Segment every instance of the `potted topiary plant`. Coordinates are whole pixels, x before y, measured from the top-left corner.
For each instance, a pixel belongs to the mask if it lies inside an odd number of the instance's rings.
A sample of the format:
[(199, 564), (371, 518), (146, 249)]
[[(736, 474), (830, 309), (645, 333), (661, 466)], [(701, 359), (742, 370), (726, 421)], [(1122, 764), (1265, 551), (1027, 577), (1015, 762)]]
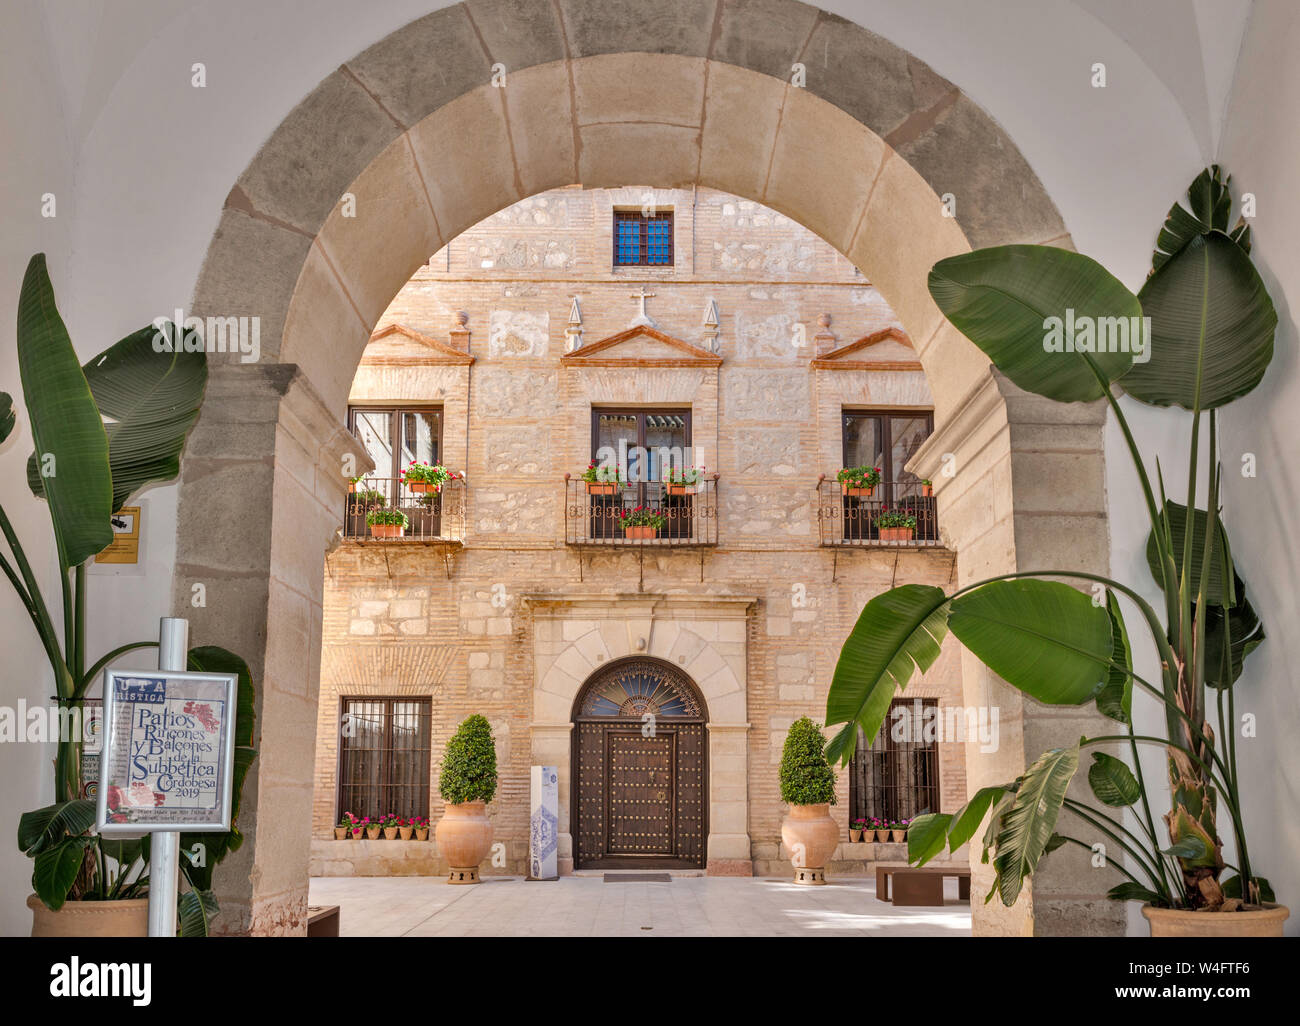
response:
[(636, 507), (632, 509), (620, 509), (617, 514), (619, 525), (628, 540), (647, 540), (656, 538), (667, 522), (667, 518), (659, 511), (644, 507)]
[(781, 799), (791, 807), (782, 824), (781, 837), (789, 850), (795, 871), (794, 883), (820, 886), (825, 883), (825, 865), (839, 843), (838, 829), (829, 813), (829, 806), (836, 803), (834, 774), (824, 754), (825, 739), (817, 725), (806, 716), (792, 723), (785, 742), (779, 774)]
[[(937, 587), (905, 584), (868, 601), (840, 655), (828, 696), (827, 723), (844, 723), (827, 754), (848, 763), (860, 731), (876, 735), (893, 692), (933, 665), (948, 630), (1000, 678), (1040, 703), (1094, 707), (1118, 726), (1041, 754), (1012, 782), (981, 788), (958, 813), (919, 815), (908, 830), (909, 860), (919, 865), (970, 840), (987, 817), (983, 862), (994, 867), (996, 895), (1011, 907), (1042, 858), (1066, 844), (1091, 852), (1101, 842), (1130, 856), (1108, 864), (1125, 878), (1108, 892), (1113, 900), (1141, 902), (1153, 936), (1281, 936), (1288, 913), (1251, 859), (1237, 763), (1235, 692), (1247, 656), (1266, 639), (1221, 520), (1222, 469), (1218, 444), (1218, 409), (1258, 386), (1271, 360), (1278, 316), (1264, 282), (1249, 257), (1251, 229), (1241, 220), (1232, 228), (1229, 182), (1217, 166), (1202, 171), (1188, 191), (1188, 206), (1173, 205), (1158, 236), (1150, 272), (1136, 297), (1103, 267), (1082, 254), (1050, 246), (1017, 245), (990, 248), (942, 260), (930, 271), (929, 291), (942, 312), (1019, 388), (1056, 402), (1105, 401), (1123, 437), (1148, 514), (1147, 563), (1164, 597), (1159, 613), (1137, 588), (1099, 574), (1051, 566), (968, 583), (950, 594)], [(1162, 474), (1153, 481), (1116, 393), (1121, 389), (1134, 401), (1190, 412), (1186, 504), (1167, 498)], [(1157, 819), (1138, 757), (1139, 745), (1154, 746), (1166, 757), (1170, 810)], [(1159, 654), (1149, 679), (1135, 672), (1122, 596)], [(1141, 734), (1135, 728), (1134, 691), (1149, 699), (1158, 714)], [(1091, 801), (1070, 786), (1086, 753)], [(1237, 865), (1228, 867), (1218, 826), (1227, 820)], [(1209, 422), (1204, 469), (1200, 465), (1202, 421)], [(1092, 595), (1059, 579), (1082, 581)], [(1206, 506), (1195, 508), (1202, 484)]]
[(878, 531), (879, 540), (886, 541), (906, 542), (913, 539), (918, 519), (912, 514), (902, 510), (891, 510), (886, 508), (881, 511), (873, 521)]
[(881, 480), (881, 472), (879, 467), (842, 468), (835, 476), (841, 485), (842, 495), (853, 497), (870, 497)]
[(608, 466), (593, 459), (580, 477), (585, 483), (587, 493), (593, 495), (612, 495), (617, 494), (623, 485), (617, 466)]
[(370, 533), (374, 538), (399, 538), (403, 536), (408, 523), (407, 517), (402, 511), (385, 507), (370, 510), (366, 515), (366, 522), (369, 527)]
[(490, 726), (485, 717), (475, 714), (463, 721), (447, 745), (441, 767), (439, 790), (447, 808), (435, 831), (439, 853), (449, 862), (449, 882), (456, 884), (474, 884), (479, 882), (478, 865), (492, 849), (492, 827), (484, 808), (494, 797), (497, 784), (497, 764), (495, 747)]

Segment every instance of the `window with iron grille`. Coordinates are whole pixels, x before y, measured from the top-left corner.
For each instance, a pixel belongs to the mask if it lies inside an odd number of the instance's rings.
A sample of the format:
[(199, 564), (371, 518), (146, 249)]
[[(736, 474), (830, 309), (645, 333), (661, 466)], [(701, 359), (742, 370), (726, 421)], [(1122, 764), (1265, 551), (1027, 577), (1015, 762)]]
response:
[(673, 262), (673, 215), (671, 211), (660, 212), (647, 216), (637, 211), (614, 211), (614, 266), (671, 266)]
[(423, 698), (344, 697), (340, 704), (340, 714), (337, 821), (346, 812), (373, 819), (391, 813), (404, 818), (429, 816), (431, 729), (431, 699)]
[(925, 730), (926, 723), (933, 724), (938, 711), (937, 699), (895, 699), (878, 734), (868, 747), (862, 729), (858, 729), (857, 747), (850, 765), (850, 819), (909, 820), (924, 812), (939, 812), (939, 759), (935, 727)]

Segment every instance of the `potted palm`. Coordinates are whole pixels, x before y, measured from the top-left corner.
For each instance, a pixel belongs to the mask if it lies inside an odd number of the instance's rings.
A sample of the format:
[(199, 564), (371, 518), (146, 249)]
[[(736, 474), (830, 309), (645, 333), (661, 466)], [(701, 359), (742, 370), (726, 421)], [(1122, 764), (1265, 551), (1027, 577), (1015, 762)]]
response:
[(825, 884), (825, 865), (839, 843), (838, 829), (829, 813), (829, 806), (836, 803), (834, 773), (823, 752), (826, 742), (817, 724), (805, 716), (793, 723), (784, 745), (779, 774), (781, 799), (789, 805), (789, 811), (782, 824), (781, 837), (790, 852), (795, 871), (794, 882), (807, 885)]
[[(198, 415), (207, 379), (205, 350), (167, 321), (134, 332), (82, 366), (58, 311), (43, 253), (30, 260), (19, 295), (16, 337), (20, 375), (35, 449), (28, 462), (31, 493), (47, 503), (58, 558), (63, 617), (57, 627), (33, 568), (2, 506), (0, 525), (9, 554), (0, 553), (0, 564), (35, 628), (52, 673), (58, 706), (78, 723), (89, 693), (105, 668), (129, 652), (158, 646), (156, 639), (121, 644), (91, 663), (87, 659), (87, 563), (114, 540), (110, 519), (143, 487), (176, 478), (186, 438)], [(93, 832), (96, 806), (81, 777), (82, 735), (76, 730), (61, 733), (54, 755), (54, 804), (21, 815), (17, 832), (18, 848), (33, 859), (32, 931), (35, 936), (144, 936), (147, 931), (147, 851), (140, 841), (106, 840)], [(236, 825), (226, 834), (181, 835), (183, 850), (201, 842), (208, 856), (200, 866), (185, 858), (179, 865), (189, 889), (179, 896), (178, 915), (181, 936), (205, 935), (217, 906), (211, 887), (214, 868), (243, 841)], [(237, 817), (244, 778), (254, 758), (254, 689), (248, 667), (237, 655), (216, 647), (197, 647), (188, 652), (189, 669), (237, 673), (239, 686), (231, 817)], [(0, 444), (10, 436), (17, 422), (12, 397), (0, 391)]]
[(870, 497), (881, 480), (881, 472), (879, 467), (864, 467), (844, 468), (837, 472), (836, 477), (841, 486), (842, 495), (853, 497)]
[(582, 473), (581, 478), (585, 484), (587, 494), (594, 495), (613, 495), (618, 493), (624, 484), (619, 475), (618, 467), (606, 465), (593, 459)]
[(659, 511), (647, 507), (639, 506), (632, 509), (620, 509), (617, 513), (619, 525), (628, 540), (647, 540), (656, 538), (667, 522), (666, 516)]
[[(846, 724), (827, 748), (832, 758), (849, 759), (860, 727), (874, 737), (889, 702), (880, 700), (932, 665), (948, 630), (991, 670), (1036, 701), (1056, 705), (1093, 705), (1117, 727), (1042, 754), (1013, 782), (981, 788), (958, 813), (919, 815), (909, 830), (909, 860), (920, 864), (971, 839), (985, 818), (984, 862), (992, 858), (997, 896), (1011, 906), (1043, 856), (1067, 844), (1091, 851), (1096, 839), (1127, 853), (1127, 861), (1110, 863), (1124, 878), (1108, 896), (1141, 902), (1153, 935), (1280, 936), (1287, 914), (1251, 857), (1237, 769), (1235, 690), (1245, 659), (1265, 638), (1221, 520), (1217, 410), (1256, 387), (1271, 361), (1277, 312), (1249, 256), (1250, 230), (1241, 220), (1232, 228), (1230, 184), (1217, 166), (1200, 173), (1188, 192), (1188, 207), (1174, 204), (1159, 234), (1150, 274), (1136, 297), (1096, 262), (1075, 252), (1043, 246), (1000, 246), (942, 260), (930, 272), (929, 291), (944, 314), (1018, 387), (1057, 402), (1106, 400), (1126, 442), (1148, 514), (1147, 562), (1165, 598), (1160, 613), (1131, 584), (1065, 567), (1019, 572), (969, 584), (951, 593), (918, 584), (894, 589), (869, 601), (843, 648), (829, 692), (826, 721)], [(1121, 388), (1139, 402), (1189, 411), (1191, 440), (1185, 505), (1166, 497), (1162, 474), (1153, 483), (1115, 392)], [(1149, 745), (1166, 755), (1170, 805), (1159, 826), (1137, 752)], [(1122, 600), (1139, 613), (1138, 623), (1160, 653), (1155, 674), (1135, 672)], [(1134, 725), (1134, 691), (1160, 710), (1161, 728), (1139, 734)], [(1134, 343), (1099, 345), (1092, 329), (1102, 323), (1138, 326)], [(1067, 790), (1086, 754), (1090, 802)], [(1225, 817), (1237, 860), (1228, 877), (1220, 825)], [(1098, 601), (1059, 579), (1073, 579), (1094, 587)], [(1209, 419), (1204, 471), (1200, 467), (1202, 419)], [(1204, 509), (1195, 507), (1201, 481), (1209, 498)]]
[(497, 783), (497, 764), (495, 746), (490, 726), (485, 717), (475, 714), (464, 720), (448, 743), (441, 766), (439, 789), (446, 806), (443, 817), (436, 827), (436, 840), (439, 852), (448, 862), (450, 872), (449, 881), (454, 884), (475, 884), (479, 882), (478, 866), (491, 850), (493, 829), (484, 809), (495, 795)]
[(905, 542), (913, 539), (918, 519), (914, 515), (903, 510), (892, 510), (885, 508), (874, 520), (880, 541), (890, 541)]
[(366, 515), (366, 522), (369, 528), (371, 536), (377, 538), (399, 538), (403, 536), (409, 520), (402, 511), (386, 507), (381, 507), (370, 510)]

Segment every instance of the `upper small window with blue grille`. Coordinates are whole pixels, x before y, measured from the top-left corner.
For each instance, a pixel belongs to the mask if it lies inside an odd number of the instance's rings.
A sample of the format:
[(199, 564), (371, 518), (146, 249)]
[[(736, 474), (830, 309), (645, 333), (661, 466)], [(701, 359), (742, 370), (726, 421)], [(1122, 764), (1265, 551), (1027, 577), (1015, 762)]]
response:
[(671, 211), (660, 212), (647, 216), (638, 211), (614, 211), (614, 266), (673, 266), (673, 215)]

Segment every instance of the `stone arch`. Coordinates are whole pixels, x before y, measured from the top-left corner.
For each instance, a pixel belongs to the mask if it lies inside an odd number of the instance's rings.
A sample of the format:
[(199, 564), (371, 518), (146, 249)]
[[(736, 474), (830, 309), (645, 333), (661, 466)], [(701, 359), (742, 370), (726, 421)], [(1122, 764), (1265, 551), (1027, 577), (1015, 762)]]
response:
[[(231, 189), (196, 285), (192, 314), (259, 317), (261, 350), (254, 362), (214, 361), (205, 408), (186, 451), (181, 476), (175, 593), (199, 640), (219, 640), (245, 653), (264, 686), (259, 698), (261, 758), (246, 793), (242, 874), (222, 900), (227, 931), (301, 932), (305, 915), (310, 773), (319, 667), (323, 552), (333, 533), (344, 486), (344, 460), (362, 455), (343, 427), (342, 411), (361, 350), (383, 308), (417, 266), (460, 231), (518, 199), (558, 185), (714, 186), (769, 205), (812, 229), (870, 275), (912, 336), (936, 402), (936, 432), (913, 466), (933, 481), (961, 580), (1058, 561), (1063, 549), (1076, 565), (1103, 571), (1108, 561), (1100, 408), (1060, 407), (1028, 397), (991, 372), (986, 359), (943, 319), (925, 289), (926, 272), (936, 259), (977, 246), (1016, 242), (1070, 244), (1064, 224), (1032, 169), (992, 117), (923, 62), (862, 26), (793, 0), (666, 0), (649, 8), (636, 0), (468, 0), (412, 22), (339, 67), (286, 116)], [(1031, 709), (968, 658), (962, 673), (967, 703), (997, 702), (1015, 728), (996, 756), (971, 756), (971, 786), (1005, 778), (1024, 758), (1078, 730), (1065, 716)], [(995, 931), (1104, 930), (1082, 872), (1056, 880), (1049, 869), (1015, 910), (976, 909), (977, 927)], [(206, 585), (208, 605), (193, 607), (193, 585)], [(346, 217), (340, 201), (351, 192), (358, 216)]]

